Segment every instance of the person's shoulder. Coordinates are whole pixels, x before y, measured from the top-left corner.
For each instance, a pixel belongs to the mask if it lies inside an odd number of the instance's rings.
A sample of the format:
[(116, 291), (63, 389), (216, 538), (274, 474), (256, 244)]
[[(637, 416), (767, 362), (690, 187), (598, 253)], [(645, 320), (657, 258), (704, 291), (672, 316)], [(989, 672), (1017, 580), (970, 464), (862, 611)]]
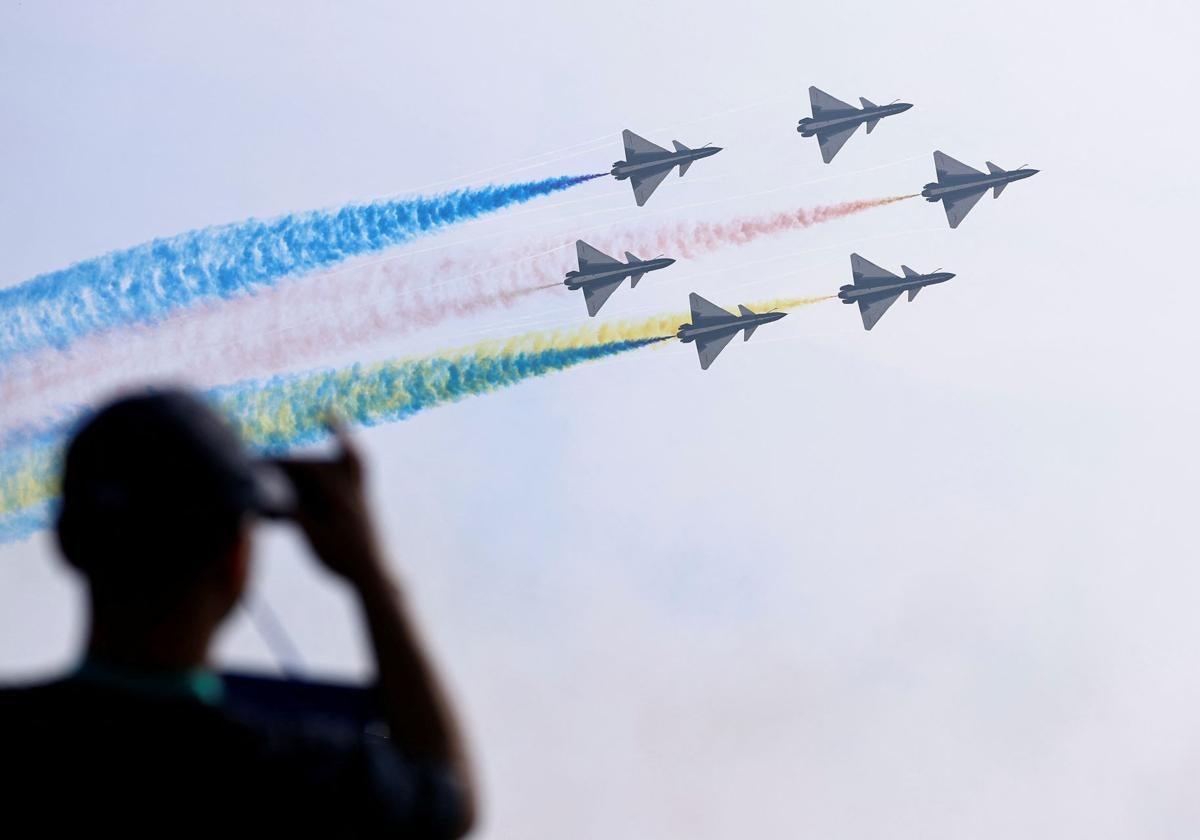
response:
[(459, 822), (462, 805), (461, 789), (452, 770), (440, 762), (415, 760), (403, 754), (392, 741), (333, 721), (271, 722), (258, 716), (242, 717), (233, 712), (230, 719), (242, 725), (258, 747), (252, 763), (261, 801), (272, 801), (275, 794), (281, 795), (276, 805), (299, 819), (321, 826), (323, 819), (335, 817), (340, 826), (355, 825), (369, 833), (386, 827), (402, 833), (413, 832), (421, 836), (448, 836)]
[(198, 702), (185, 702), (175, 699), (147, 697), (69, 675), (44, 681), (0, 687), (0, 730), (13, 737), (26, 739), (51, 736), (54, 741), (80, 737), (91, 740), (120, 737), (136, 741), (139, 733), (146, 733), (146, 740), (154, 740), (153, 731), (173, 730), (184, 734), (193, 733), (201, 743), (216, 730), (241, 728), (224, 720), (222, 715)]
[(87, 700), (78, 696), (77, 688), (70, 679), (64, 677), (28, 683), (0, 685), (0, 741), (15, 749), (16, 745), (44, 738), (51, 733), (61, 730), (64, 721), (70, 722), (88, 709)]
[(53, 678), (21, 683), (0, 683), (0, 711), (7, 715), (25, 709), (40, 709), (71, 695), (71, 681), (66, 678)]

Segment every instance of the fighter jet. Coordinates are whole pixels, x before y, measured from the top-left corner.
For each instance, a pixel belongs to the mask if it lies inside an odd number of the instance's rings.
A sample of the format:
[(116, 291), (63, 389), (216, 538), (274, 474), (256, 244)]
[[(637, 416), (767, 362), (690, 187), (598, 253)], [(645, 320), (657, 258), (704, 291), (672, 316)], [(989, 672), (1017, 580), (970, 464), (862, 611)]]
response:
[(838, 297), (846, 304), (857, 302), (859, 306), (864, 328), (869, 331), (903, 292), (908, 291), (908, 300), (912, 301), (923, 287), (944, 282), (956, 276), (952, 273), (939, 271), (922, 275), (907, 266), (902, 266), (903, 277), (898, 276), (872, 263), (855, 253), (851, 257), (853, 284), (840, 287)]
[(738, 332), (744, 330), (744, 341), (748, 341), (758, 325), (779, 320), (788, 313), (782, 312), (755, 313), (743, 305), (739, 305), (739, 314), (735, 315), (694, 293), (690, 293), (691, 323), (680, 325), (676, 337), (685, 343), (695, 342), (699, 357), (701, 368), (706, 370)]
[(985, 174), (952, 158), (940, 151), (934, 151), (934, 159), (938, 182), (925, 184), (921, 195), (931, 202), (942, 201), (950, 227), (955, 229), (988, 189), (992, 187), (994, 198), (998, 198), (1008, 183), (1026, 178), (1038, 173), (1039, 170), (1022, 167), (1008, 172), (990, 161), (985, 162), (989, 172)]
[(840, 149), (861, 124), (866, 123), (869, 135), (880, 119), (909, 110), (913, 106), (909, 103), (896, 102), (880, 107), (860, 96), (861, 109), (839, 100), (814, 87), (809, 88), (812, 117), (800, 119), (797, 130), (804, 137), (817, 136), (824, 163), (830, 163)]
[(623, 130), (623, 137), (626, 160), (614, 162), (611, 173), (617, 180), (630, 180), (638, 207), (643, 205), (674, 166), (678, 165), (681, 178), (694, 161), (721, 152), (721, 147), (707, 146), (697, 149), (689, 148), (678, 141), (673, 141), (674, 153), (652, 143), (628, 130)]
[(632, 289), (645, 273), (667, 267), (675, 263), (674, 259), (659, 257), (648, 260), (641, 260), (628, 251), (625, 255), (628, 263), (623, 263), (591, 246), (582, 240), (576, 242), (579, 269), (568, 271), (564, 283), (571, 291), (582, 289), (589, 316), (595, 316), (610, 296), (621, 284), (626, 276), (630, 277)]

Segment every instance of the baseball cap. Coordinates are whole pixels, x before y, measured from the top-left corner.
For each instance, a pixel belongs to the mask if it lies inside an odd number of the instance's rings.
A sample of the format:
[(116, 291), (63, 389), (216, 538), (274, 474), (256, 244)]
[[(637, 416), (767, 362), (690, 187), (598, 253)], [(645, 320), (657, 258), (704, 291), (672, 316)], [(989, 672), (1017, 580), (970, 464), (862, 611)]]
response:
[(271, 460), (257, 458), (245, 447), (229, 423), (198, 395), (182, 389), (157, 389), (122, 397), (100, 409), (83, 423), (68, 446), (63, 471), (59, 531), (61, 537), (65, 530), (104, 543), (150, 545), (168, 538), (177, 543), (249, 514), (272, 518), (289, 518), (296, 510), (296, 494), (284, 471)]

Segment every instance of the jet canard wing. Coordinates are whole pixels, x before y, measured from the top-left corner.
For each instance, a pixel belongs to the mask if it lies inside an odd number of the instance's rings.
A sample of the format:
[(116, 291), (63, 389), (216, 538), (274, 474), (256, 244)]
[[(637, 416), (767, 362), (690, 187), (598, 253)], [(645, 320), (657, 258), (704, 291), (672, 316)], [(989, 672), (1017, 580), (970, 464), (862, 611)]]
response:
[(900, 277), (854, 253), (851, 257), (853, 281), (856, 287), (869, 287), (889, 284), (902, 281)]
[(976, 191), (952, 196), (943, 197), (943, 204), (950, 228), (956, 228), (987, 191), (986, 187)]
[(594, 317), (613, 293), (621, 284), (623, 277), (614, 281), (601, 284), (591, 283), (582, 287), (589, 316)]
[(835, 131), (821, 132), (817, 133), (822, 158), (825, 163), (830, 163), (841, 148), (855, 132), (861, 123), (856, 123), (850, 126), (842, 128)]
[(648, 199), (670, 172), (670, 166), (660, 170), (642, 175), (634, 174), (630, 176), (630, 182), (634, 192), (636, 202), (639, 207), (644, 205)]
[(724, 322), (730, 322), (736, 319), (735, 315), (692, 292), (689, 298), (692, 322), (695, 326), (708, 325)]
[(715, 359), (734, 337), (735, 331), (709, 337), (699, 338), (695, 342), (702, 370), (707, 370)]
[(590, 268), (609, 268), (622, 265), (619, 260), (600, 251), (582, 240), (577, 240), (577, 255), (580, 272)]
[(868, 332), (880, 319), (888, 309), (899, 297), (901, 292), (892, 292), (879, 293), (878, 295), (860, 298), (858, 302), (864, 327)]
[(812, 113), (814, 119), (818, 119), (849, 114), (858, 111), (855, 107), (832, 96), (811, 85), (809, 90)]
[(934, 158), (936, 174), (940, 183), (974, 177), (986, 177), (984, 173), (967, 165), (962, 163), (940, 151), (934, 151)]
[(668, 150), (651, 142), (628, 130), (624, 130), (622, 134), (626, 157), (626, 162), (631, 163), (641, 159), (669, 155)]

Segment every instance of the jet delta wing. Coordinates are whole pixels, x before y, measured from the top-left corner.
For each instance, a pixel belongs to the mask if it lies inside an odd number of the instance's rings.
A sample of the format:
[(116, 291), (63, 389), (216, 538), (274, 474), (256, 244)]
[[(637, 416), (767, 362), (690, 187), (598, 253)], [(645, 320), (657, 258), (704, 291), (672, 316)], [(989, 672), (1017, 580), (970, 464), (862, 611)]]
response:
[(624, 278), (622, 276), (610, 282), (591, 284), (582, 287), (589, 316), (594, 317), (608, 299), (622, 283)]
[(582, 240), (577, 240), (577, 257), (580, 271), (585, 272), (599, 268), (612, 268), (622, 265), (619, 260), (600, 251)]
[[(736, 322), (737, 316), (714, 304), (695, 293), (690, 294), (690, 304), (693, 327), (709, 327)], [(702, 370), (706, 370), (733, 338), (737, 331), (730, 330), (696, 338), (695, 342)]]
[(828, 119), (832, 117), (849, 115), (857, 111), (855, 107), (824, 92), (814, 86), (810, 86), (809, 91), (813, 117), (819, 119)]
[(818, 132), (817, 136), (820, 150), (824, 163), (829, 163), (833, 160), (837, 153), (855, 132), (861, 123), (855, 123), (848, 127), (833, 131)]
[(866, 330), (870, 330), (879, 321), (889, 308), (900, 296), (902, 292), (885, 292), (859, 298), (858, 303), (863, 324)]
[(641, 162), (648, 159), (669, 155), (671, 153), (666, 149), (653, 143), (627, 129), (622, 133), (627, 163)]
[(971, 179), (985, 177), (984, 173), (951, 157), (940, 151), (934, 151), (934, 157), (936, 174), (939, 182), (943, 184), (952, 182), (956, 179)]
[[(959, 181), (970, 181), (986, 177), (984, 173), (937, 150), (934, 154), (936, 172), (939, 184), (952, 185)], [(989, 187), (985, 186), (977, 190), (964, 192), (958, 195), (948, 196), (943, 199), (944, 210), (951, 228), (956, 228), (985, 193)]]
[(707, 338), (697, 338), (696, 343), (701, 369), (706, 371), (712, 363), (733, 338), (736, 332), (726, 332)]
[[(671, 153), (665, 148), (653, 143), (627, 129), (622, 132), (627, 164), (646, 163), (670, 157)], [(631, 175), (630, 180), (638, 206), (643, 206), (657, 188), (670, 172), (670, 166), (661, 170)]]
[(634, 193), (636, 203), (639, 207), (645, 205), (649, 198), (669, 173), (670, 169), (664, 169), (644, 175), (631, 175), (630, 180)]
[(693, 326), (709, 326), (724, 322), (733, 322), (737, 316), (705, 299), (694, 291), (689, 298)]
[(977, 191), (963, 193), (953, 197), (947, 197), (943, 199), (944, 209), (950, 228), (954, 229), (958, 227), (970, 211), (974, 207), (987, 191), (986, 187)]
[(852, 274), (855, 286), (870, 287), (890, 284), (902, 279), (898, 276), (869, 261), (856, 253), (851, 255), (852, 269)]

